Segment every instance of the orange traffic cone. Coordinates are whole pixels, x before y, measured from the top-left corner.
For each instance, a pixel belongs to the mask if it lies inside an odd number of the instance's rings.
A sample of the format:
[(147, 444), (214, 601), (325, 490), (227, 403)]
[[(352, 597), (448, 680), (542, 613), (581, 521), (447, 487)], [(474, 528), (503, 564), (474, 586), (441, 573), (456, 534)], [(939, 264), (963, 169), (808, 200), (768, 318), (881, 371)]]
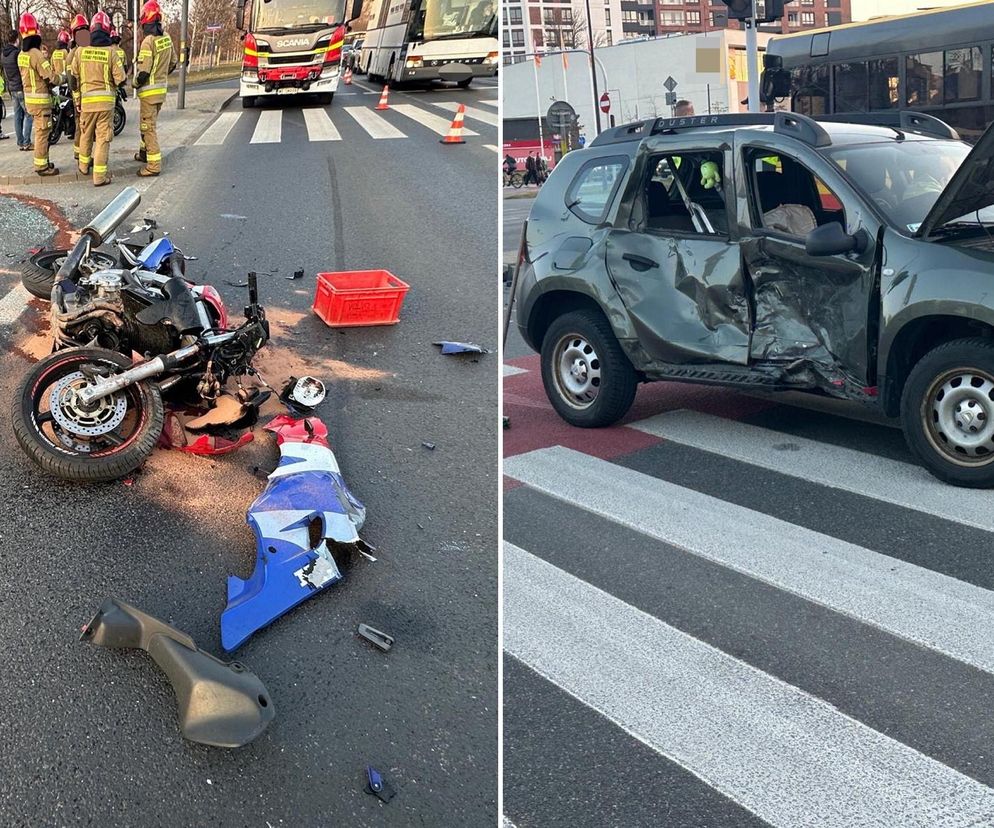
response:
[(374, 108), (377, 110), (385, 110), (389, 109), (388, 102), (389, 85), (384, 85), (382, 93), (378, 105)]
[(351, 68), (347, 68), (344, 74), (343, 81), (344, 85), (352, 85), (352, 72)]
[(465, 104), (460, 104), (450, 127), (448, 134), (440, 140), (440, 143), (447, 144), (461, 144), (466, 143), (462, 135), (465, 112)]

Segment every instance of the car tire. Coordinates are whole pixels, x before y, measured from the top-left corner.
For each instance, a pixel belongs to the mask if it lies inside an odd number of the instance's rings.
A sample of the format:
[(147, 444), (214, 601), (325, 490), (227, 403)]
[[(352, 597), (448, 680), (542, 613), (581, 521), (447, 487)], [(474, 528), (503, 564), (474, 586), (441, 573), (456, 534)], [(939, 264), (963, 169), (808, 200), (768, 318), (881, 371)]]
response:
[(592, 428), (608, 426), (622, 418), (630, 408), (637, 390), (638, 376), (619, 344), (607, 319), (598, 311), (587, 309), (567, 313), (554, 320), (543, 338), (541, 357), (541, 372), (546, 393), (554, 409), (566, 422), (577, 427)]
[(994, 342), (979, 337), (948, 342), (931, 350), (912, 368), (904, 388), (901, 401), (901, 422), (908, 446), (924, 467), (936, 477), (952, 485), (974, 488), (994, 488)]
[(469, 78), (456, 83), (457, 87), (461, 89), (468, 89), (471, 84), (473, 79)]

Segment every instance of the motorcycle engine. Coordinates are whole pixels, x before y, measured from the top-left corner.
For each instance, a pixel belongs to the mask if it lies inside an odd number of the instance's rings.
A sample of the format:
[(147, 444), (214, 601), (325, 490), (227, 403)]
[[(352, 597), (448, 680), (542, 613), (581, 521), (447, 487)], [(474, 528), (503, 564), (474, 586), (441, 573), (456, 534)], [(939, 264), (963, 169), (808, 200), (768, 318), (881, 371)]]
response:
[(53, 302), (51, 310), (51, 331), (58, 347), (95, 343), (101, 347), (117, 350), (121, 347), (124, 324), (124, 308), (122, 297), (123, 277), (119, 271), (109, 270), (100, 270), (80, 277), (74, 292), (63, 294), (61, 306)]

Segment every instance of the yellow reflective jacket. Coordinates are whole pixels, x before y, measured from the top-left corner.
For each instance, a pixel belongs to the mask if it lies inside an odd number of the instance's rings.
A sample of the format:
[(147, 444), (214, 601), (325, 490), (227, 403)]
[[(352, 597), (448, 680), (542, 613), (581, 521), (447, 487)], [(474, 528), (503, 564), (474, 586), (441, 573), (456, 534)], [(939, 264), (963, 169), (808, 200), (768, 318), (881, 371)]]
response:
[(50, 113), (52, 105), (51, 98), (51, 90), (58, 80), (58, 76), (53, 69), (50, 63), (44, 56), (40, 49), (35, 48), (26, 52), (22, 51), (18, 55), (18, 62), (25, 98), (25, 107), (31, 115), (42, 115)]
[(58, 48), (51, 52), (51, 63), (55, 72), (60, 75), (64, 75), (66, 71), (68, 52), (66, 49)]
[(95, 112), (113, 110), (117, 96), (117, 86), (126, 79), (121, 61), (118, 55), (118, 47), (112, 46), (98, 46), (80, 47), (77, 51), (79, 55), (78, 60), (81, 107), (81, 112)]
[[(141, 43), (134, 69), (135, 81), (138, 97), (150, 103), (161, 103), (165, 98), (167, 87), (167, 75), (175, 69), (176, 62), (171, 39), (168, 35), (157, 36), (148, 34)], [(139, 87), (137, 82), (138, 76), (143, 73), (148, 73), (148, 81)]]

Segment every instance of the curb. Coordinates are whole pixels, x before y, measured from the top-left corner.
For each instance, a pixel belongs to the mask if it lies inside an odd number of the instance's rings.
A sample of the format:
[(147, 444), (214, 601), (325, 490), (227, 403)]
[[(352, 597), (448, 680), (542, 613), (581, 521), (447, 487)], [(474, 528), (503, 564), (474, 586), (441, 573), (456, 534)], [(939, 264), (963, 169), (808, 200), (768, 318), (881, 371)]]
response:
[(536, 197), (540, 188), (533, 191), (527, 191), (523, 192), (512, 188), (502, 188), (502, 197), (504, 200), (523, 199), (532, 199)]

